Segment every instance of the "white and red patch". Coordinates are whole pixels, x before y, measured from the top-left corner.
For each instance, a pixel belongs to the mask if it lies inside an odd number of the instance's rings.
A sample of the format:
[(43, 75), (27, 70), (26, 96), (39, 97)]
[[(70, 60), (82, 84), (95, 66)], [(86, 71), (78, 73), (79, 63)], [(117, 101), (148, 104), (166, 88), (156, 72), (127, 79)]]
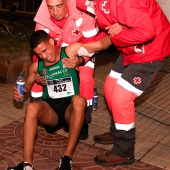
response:
[(134, 84), (140, 84), (141, 82), (141, 78), (139, 77), (134, 77), (133, 81), (134, 79)]
[(107, 2), (108, 1), (104, 1), (102, 5), (102, 10), (103, 10), (105, 14), (109, 14), (110, 13), (109, 6)]

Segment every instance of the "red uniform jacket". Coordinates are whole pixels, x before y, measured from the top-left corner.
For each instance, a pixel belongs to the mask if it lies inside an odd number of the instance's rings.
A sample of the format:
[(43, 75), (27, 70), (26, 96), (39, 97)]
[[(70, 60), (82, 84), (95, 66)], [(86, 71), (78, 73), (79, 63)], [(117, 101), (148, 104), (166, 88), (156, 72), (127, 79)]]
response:
[(124, 61), (124, 65), (128, 65), (134, 63), (151, 62), (157, 60), (162, 60), (170, 54), (170, 24), (157, 2), (154, 0), (97, 0), (93, 1), (83, 0), (77, 0), (77, 7), (88, 11), (96, 14), (98, 23), (101, 28), (105, 31), (105, 27), (113, 24), (118, 23), (122, 25), (124, 29), (116, 35), (111, 37), (112, 41), (117, 48), (122, 53)]

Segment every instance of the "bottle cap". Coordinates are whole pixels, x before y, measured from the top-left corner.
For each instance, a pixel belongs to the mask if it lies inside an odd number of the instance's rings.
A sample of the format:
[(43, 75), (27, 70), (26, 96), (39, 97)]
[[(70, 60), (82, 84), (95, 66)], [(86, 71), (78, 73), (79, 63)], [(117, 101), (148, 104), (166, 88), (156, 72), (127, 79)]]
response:
[(20, 72), (19, 75), (20, 76), (22, 77), (23, 76), (23, 72)]

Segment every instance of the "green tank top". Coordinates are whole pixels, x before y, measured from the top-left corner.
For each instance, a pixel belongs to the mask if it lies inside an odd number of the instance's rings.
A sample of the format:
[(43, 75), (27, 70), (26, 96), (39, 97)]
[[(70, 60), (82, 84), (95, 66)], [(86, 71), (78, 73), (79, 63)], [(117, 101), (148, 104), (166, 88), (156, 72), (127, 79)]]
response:
[(55, 99), (69, 97), (71, 97), (76, 94), (79, 94), (79, 83), (78, 72), (74, 69), (67, 68), (63, 66), (62, 61), (62, 59), (67, 57), (67, 55), (65, 52), (65, 48), (61, 48), (60, 59), (58, 62), (53, 65), (49, 66), (45, 66), (44, 63), (44, 61), (40, 59), (38, 61), (38, 71), (40, 75), (40, 76), (44, 76), (46, 79), (47, 84), (43, 86), (43, 94), (42, 99), (52, 98)]

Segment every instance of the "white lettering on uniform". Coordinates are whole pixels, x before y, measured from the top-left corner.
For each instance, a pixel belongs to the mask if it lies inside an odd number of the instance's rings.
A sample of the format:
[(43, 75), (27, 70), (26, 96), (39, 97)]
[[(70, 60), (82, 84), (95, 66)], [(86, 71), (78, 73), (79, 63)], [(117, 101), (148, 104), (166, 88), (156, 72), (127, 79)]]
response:
[(57, 66), (55, 67), (50, 68), (49, 72), (50, 71), (55, 70), (60, 68), (58, 67), (60, 66)]

